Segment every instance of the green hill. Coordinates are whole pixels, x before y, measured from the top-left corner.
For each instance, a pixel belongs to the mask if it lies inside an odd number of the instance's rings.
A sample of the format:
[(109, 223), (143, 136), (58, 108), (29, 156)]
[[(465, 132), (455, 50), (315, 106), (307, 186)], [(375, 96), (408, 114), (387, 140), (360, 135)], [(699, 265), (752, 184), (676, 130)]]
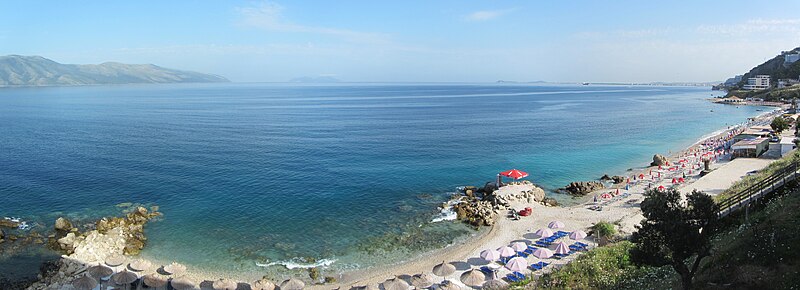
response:
[(11, 55), (7, 56), (0, 56), (0, 86), (50, 86), (73, 85), (120, 84), (151, 83), (195, 83), (218, 82), (230, 82), (225, 78), (220, 76), (165, 68), (150, 64), (126, 64), (111, 62), (93, 65), (62, 64), (40, 56), (30, 56)]

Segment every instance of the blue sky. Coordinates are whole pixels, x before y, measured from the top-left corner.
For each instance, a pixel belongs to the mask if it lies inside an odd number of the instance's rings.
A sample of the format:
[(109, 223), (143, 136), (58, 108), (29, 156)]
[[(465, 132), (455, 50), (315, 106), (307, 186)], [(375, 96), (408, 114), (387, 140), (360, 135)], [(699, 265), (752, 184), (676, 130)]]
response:
[(492, 82), (498, 80), (580, 82), (714, 81), (743, 72), (784, 50), (800, 46), (800, 1), (382, 1), (0, 1), (0, 54), (41, 55), (63, 63), (98, 63), (109, 61), (132, 63), (152, 63), (167, 67), (221, 74), (235, 81), (283, 81), (302, 76), (332, 76), (345, 81)]

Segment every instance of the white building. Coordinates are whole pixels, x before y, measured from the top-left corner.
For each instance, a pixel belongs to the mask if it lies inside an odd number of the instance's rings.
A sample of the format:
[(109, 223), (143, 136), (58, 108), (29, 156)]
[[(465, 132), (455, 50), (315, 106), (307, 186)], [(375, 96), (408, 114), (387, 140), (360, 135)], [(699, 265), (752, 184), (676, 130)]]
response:
[(768, 89), (770, 85), (770, 76), (768, 75), (757, 75), (756, 77), (752, 78), (748, 78), (747, 85), (744, 86), (744, 89), (751, 90), (759, 90)]
[(796, 148), (795, 147), (794, 138), (792, 137), (783, 137), (780, 142), (781, 154), (781, 156), (784, 156)]
[(793, 54), (785, 54), (784, 57), (784, 66), (787, 66), (791, 64), (800, 60), (800, 53), (797, 53)]

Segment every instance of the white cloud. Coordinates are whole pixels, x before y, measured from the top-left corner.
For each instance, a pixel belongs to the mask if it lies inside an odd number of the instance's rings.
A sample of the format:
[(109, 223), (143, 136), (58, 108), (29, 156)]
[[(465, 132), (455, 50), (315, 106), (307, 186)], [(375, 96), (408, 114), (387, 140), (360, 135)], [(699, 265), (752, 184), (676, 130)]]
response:
[(701, 25), (695, 30), (699, 33), (722, 35), (744, 35), (758, 33), (800, 33), (800, 19), (753, 19), (743, 23), (715, 25)]
[(497, 18), (508, 13), (512, 11), (511, 9), (506, 9), (502, 10), (486, 10), (476, 11), (463, 17), (469, 21), (485, 21)]
[(239, 23), (244, 26), (257, 28), (269, 31), (282, 32), (305, 33), (327, 35), (337, 37), (345, 40), (354, 42), (383, 43), (388, 42), (389, 38), (388, 35), (377, 33), (363, 32), (345, 29), (316, 26), (298, 24), (292, 23), (283, 18), (283, 13), (284, 7), (276, 3), (266, 1), (253, 6), (243, 7), (237, 7), (236, 10), (240, 16)]

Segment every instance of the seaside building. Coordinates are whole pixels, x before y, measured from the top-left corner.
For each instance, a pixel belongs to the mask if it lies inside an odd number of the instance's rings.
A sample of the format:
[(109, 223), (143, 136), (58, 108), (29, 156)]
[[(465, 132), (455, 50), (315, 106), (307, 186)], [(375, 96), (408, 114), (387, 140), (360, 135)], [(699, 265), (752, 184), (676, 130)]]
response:
[(796, 145), (793, 140), (796, 138), (790, 137), (783, 137), (779, 143), (780, 147), (781, 156), (784, 156), (791, 152), (792, 150), (796, 149)]
[(779, 79), (777, 84), (777, 88), (783, 88), (792, 86), (797, 84), (800, 83), (800, 81), (793, 79)]
[(732, 97), (722, 99), (720, 102), (727, 104), (740, 104), (744, 103), (744, 100), (740, 98), (735, 96), (730, 96)]
[(737, 158), (741, 157), (748, 158), (756, 158), (758, 157), (769, 149), (769, 138), (756, 138), (754, 139), (748, 139), (739, 141), (735, 143), (731, 146), (733, 153), (732, 158)]
[(773, 131), (768, 127), (759, 126), (755, 126), (750, 128), (735, 136), (734, 135), (733, 142), (735, 143), (744, 140), (762, 138), (767, 138)]
[(744, 89), (749, 90), (759, 90), (768, 89), (770, 85), (770, 76), (768, 75), (757, 75), (756, 77), (752, 78), (748, 78), (747, 85), (744, 86)]

